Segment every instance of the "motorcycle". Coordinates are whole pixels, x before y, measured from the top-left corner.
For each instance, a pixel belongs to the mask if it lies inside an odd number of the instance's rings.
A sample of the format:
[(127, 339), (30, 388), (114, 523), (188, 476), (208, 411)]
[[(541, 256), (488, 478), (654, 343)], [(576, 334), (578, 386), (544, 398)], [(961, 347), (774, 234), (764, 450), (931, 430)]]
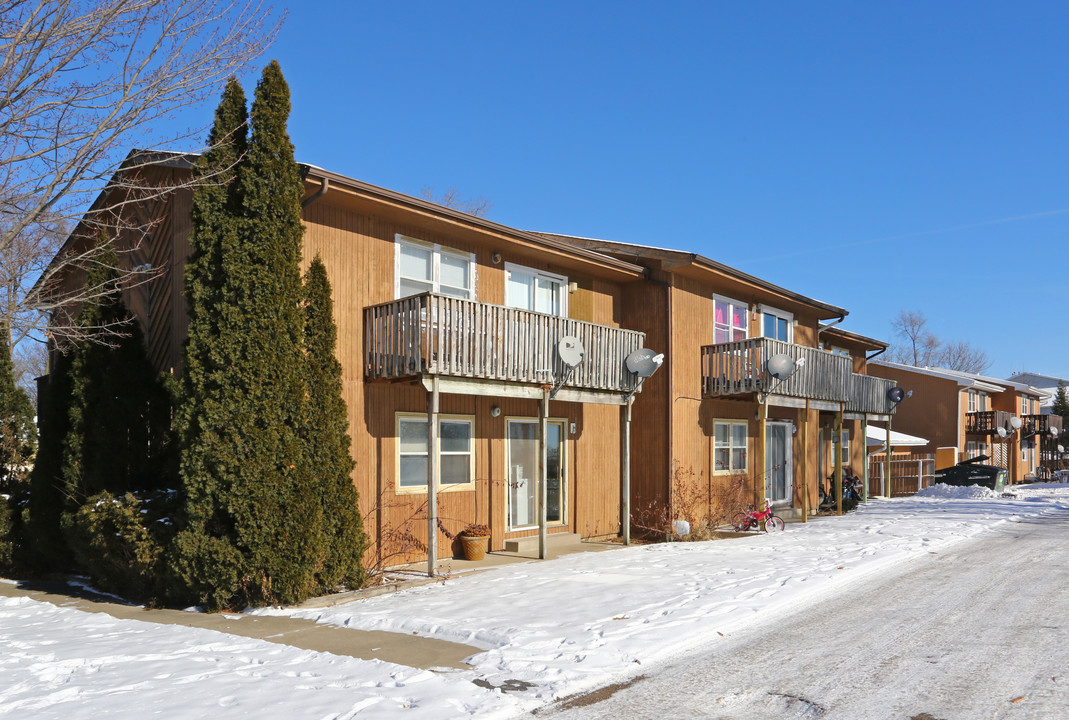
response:
[[(843, 511), (853, 510), (862, 499), (861, 479), (848, 467), (842, 467), (842, 487)], [(820, 509), (825, 510), (836, 507), (835, 486), (835, 478), (834, 473), (828, 477), (827, 490), (822, 483), (819, 488), (820, 500)]]

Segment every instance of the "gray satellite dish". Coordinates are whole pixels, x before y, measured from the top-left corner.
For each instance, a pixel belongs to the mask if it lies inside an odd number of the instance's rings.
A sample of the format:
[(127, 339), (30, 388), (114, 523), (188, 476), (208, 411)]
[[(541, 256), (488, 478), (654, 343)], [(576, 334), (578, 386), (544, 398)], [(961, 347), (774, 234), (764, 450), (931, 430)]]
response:
[(1064, 446), (1062, 445), (1058, 445), (1057, 448), (1058, 452), (1060, 453), (1064, 453)]
[(899, 387), (893, 387), (888, 390), (886, 394), (888, 400), (896, 404), (902, 402), (906, 396), (905, 391)]
[(1000, 438), (1005, 438), (1010, 434), (1005, 427), (997, 427), (997, 433)]
[(768, 359), (766, 366), (768, 373), (778, 380), (783, 380), (791, 376), (794, 372), (797, 365), (795, 360), (788, 355), (784, 354), (777, 354)]
[(1049, 431), (1052, 437), (1058, 437), (1060, 433), (1058, 428), (1054, 427), (1050, 427)]
[(643, 348), (634, 351), (627, 356), (625, 363), (628, 371), (642, 378), (649, 378), (660, 367), (664, 359), (664, 355), (647, 348)]
[(1016, 430), (1022, 428), (1022, 421), (1019, 417), (1013, 416), (1009, 419), (1009, 423), (1013, 430)]
[(584, 361), (585, 350), (581, 342), (577, 337), (571, 336), (563, 336), (557, 344), (557, 352), (562, 362), (569, 368), (574, 368)]

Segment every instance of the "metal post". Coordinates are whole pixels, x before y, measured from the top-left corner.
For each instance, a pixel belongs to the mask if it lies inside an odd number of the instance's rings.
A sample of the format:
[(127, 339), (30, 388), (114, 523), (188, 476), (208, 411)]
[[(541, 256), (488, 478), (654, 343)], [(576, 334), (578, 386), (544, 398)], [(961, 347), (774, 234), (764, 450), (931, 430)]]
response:
[(621, 526), (624, 545), (630, 545), (630, 473), (631, 467), (630, 458), (631, 436), (631, 427), (633, 395), (629, 395), (624, 409), (625, 417), (624, 422), (623, 445), (621, 461), (622, 468), (621, 477)]
[(918, 459), (917, 463), (918, 477), (918, 485), (917, 489), (919, 493), (923, 488), (923, 460)]
[(833, 432), (835, 441), (833, 441), (834, 463), (834, 489), (836, 501), (836, 507), (837, 515), (842, 515), (842, 436), (843, 414), (843, 405), (840, 403), (840, 409), (836, 414), (835, 425)]
[(540, 404), (539, 423), (539, 464), (537, 496), (538, 500), (539, 544), (539, 559), (547, 559), (547, 503), (548, 499), (547, 486), (548, 454), (548, 410), (550, 390), (547, 386), (543, 391), (543, 397)]
[(431, 577), (436, 576), (436, 566), (438, 550), (437, 537), (437, 490), (439, 478), (438, 447), (439, 378), (435, 375), (432, 380), (432, 389), (428, 396), (427, 416), (428, 422), (427, 436), (428, 440), (427, 471), (427, 515), (428, 521), (427, 536), (427, 574)]
[(765, 489), (769, 471), (767, 464), (767, 430), (766, 426), (767, 418), (767, 405), (763, 401), (759, 405), (758, 446), (758, 466), (759, 472), (754, 490), (755, 508), (759, 510), (763, 509), (766, 495)]
[(863, 475), (862, 478), (863, 482), (862, 501), (867, 503), (869, 498), (869, 460), (867, 446), (867, 431), (868, 415), (863, 413), (862, 420), (862, 430), (861, 434), (862, 438)]
[(881, 492), (885, 497), (890, 497), (891, 475), (891, 449), (892, 415), (888, 413), (888, 419), (886, 428), (884, 470), (882, 481)]
[(806, 397), (805, 406), (805, 414), (803, 419), (802, 484), (802, 520), (805, 524), (808, 520), (808, 509), (810, 498), (809, 494), (808, 473), (809, 429), (810, 399)]

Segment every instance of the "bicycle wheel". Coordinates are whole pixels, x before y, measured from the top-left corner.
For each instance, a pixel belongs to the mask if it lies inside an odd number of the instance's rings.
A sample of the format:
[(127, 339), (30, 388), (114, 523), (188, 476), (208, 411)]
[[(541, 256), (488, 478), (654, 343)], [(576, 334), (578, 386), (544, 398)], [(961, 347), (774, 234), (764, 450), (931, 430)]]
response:
[(772, 516), (766, 520), (764, 526), (766, 532), (779, 532), (784, 530), (785, 526), (784, 521), (777, 516)]
[(740, 532), (749, 529), (748, 515), (745, 513), (738, 513), (733, 516), (731, 523), (734, 530)]

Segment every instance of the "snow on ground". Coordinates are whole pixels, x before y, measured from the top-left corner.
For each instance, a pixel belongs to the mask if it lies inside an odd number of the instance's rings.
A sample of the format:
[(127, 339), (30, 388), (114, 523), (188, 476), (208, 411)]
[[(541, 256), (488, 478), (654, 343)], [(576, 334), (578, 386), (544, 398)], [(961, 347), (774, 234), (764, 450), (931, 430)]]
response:
[[(938, 551), (1000, 523), (1069, 507), (1069, 485), (1042, 484), (1014, 490), (1016, 498), (997, 497), (978, 488), (932, 489), (915, 498), (877, 499), (846, 516), (788, 525), (786, 532), (731, 540), (639, 546), (599, 553), (574, 554), (552, 561), (510, 565), (396, 593), (317, 610), (268, 609), (255, 612), (294, 615), (348, 628), (414, 633), (471, 644), (485, 650), (471, 657), (472, 670), (432, 673), (387, 663), (341, 658), (203, 630), (113, 619), (23, 599), (0, 601), (0, 678), (0, 716), (67, 717), (144, 717), (157, 710), (163, 717), (278, 718), (501, 717), (650, 670), (650, 665), (818, 600), (848, 583), (910, 558)], [(476, 680), (500, 689), (491, 691), (472, 683)]]

